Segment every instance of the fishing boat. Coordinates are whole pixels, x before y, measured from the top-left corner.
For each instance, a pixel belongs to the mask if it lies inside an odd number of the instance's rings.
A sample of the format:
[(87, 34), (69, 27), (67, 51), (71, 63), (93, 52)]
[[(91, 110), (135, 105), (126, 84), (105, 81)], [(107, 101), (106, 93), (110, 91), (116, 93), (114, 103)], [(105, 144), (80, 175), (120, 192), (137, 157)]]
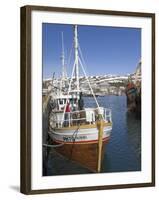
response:
[(132, 112), (138, 115), (139, 117), (141, 114), (141, 61), (139, 61), (138, 65), (137, 65), (135, 73), (133, 75), (133, 79), (134, 79), (133, 81), (131, 77), (130, 77), (126, 86), (127, 105), (127, 109), (130, 113)]
[[(78, 28), (76, 24), (74, 27), (74, 62), (72, 70), (72, 74), (69, 80), (69, 82), (66, 93), (66, 87), (62, 85), (62, 80), (60, 89), (56, 89), (54, 88), (51, 96), (52, 108), (49, 118), (49, 135), (52, 141), (55, 146), (55, 150), (59, 153), (71, 160), (74, 161), (93, 172), (100, 172), (102, 168), (102, 163), (104, 156), (105, 146), (109, 141), (112, 129), (112, 123), (111, 110), (100, 106), (95, 96), (88, 78), (83, 65), (82, 61), (80, 57), (80, 50), (78, 38)], [(79, 68), (81, 67), (89, 86), (92, 95), (96, 104), (96, 107), (85, 107), (82, 92), (82, 88), (80, 88), (79, 73)], [(64, 56), (62, 53), (62, 64), (64, 68)]]

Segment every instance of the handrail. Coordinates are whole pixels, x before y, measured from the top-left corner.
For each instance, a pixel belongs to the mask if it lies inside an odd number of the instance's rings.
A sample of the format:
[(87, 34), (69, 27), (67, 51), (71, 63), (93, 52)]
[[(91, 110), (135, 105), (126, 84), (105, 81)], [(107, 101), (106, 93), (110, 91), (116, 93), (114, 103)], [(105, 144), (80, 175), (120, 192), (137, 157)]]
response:
[[(64, 121), (74, 121), (85, 120), (87, 118), (79, 118), (77, 119), (69, 119), (71, 120), (68, 119), (64, 120)], [(62, 122), (63, 120), (57, 120), (53, 120), (53, 122)]]
[[(87, 110), (77, 110), (79, 111), (74, 111), (67, 113), (64, 114), (64, 120), (63, 118), (59, 119), (53, 119), (52, 122), (57, 124), (55, 125), (58, 126), (62, 126), (66, 124), (64, 123), (68, 123), (68, 125), (69, 127), (71, 123), (81, 121), (79, 120), (84, 120), (86, 123), (87, 119), (86, 117), (79, 118), (81, 117), (75, 118), (73, 118), (74, 114), (78, 114), (84, 112), (82, 113), (86, 114)], [(104, 121), (112, 121), (111, 109), (105, 108), (103, 108), (103, 117)], [(97, 108), (91, 108), (91, 110), (95, 112), (95, 111), (99, 109)], [(67, 119), (65, 119), (66, 114), (68, 114), (67, 117)], [(93, 120), (92, 118), (92, 122), (96, 122)]]
[[(69, 113), (77, 113), (75, 112), (79, 113), (82, 112), (86, 112), (86, 110), (80, 110), (76, 111), (73, 111)], [(104, 108), (104, 110), (111, 112), (111, 109), (107, 108)], [(95, 111), (96, 110), (100, 110), (97, 108), (90, 108)]]

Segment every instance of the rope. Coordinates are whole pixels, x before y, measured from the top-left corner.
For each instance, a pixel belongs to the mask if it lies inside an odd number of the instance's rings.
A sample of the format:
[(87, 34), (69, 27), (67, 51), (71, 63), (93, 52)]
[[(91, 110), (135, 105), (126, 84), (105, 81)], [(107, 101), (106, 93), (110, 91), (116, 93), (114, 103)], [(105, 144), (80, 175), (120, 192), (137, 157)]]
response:
[[(79, 51), (81, 55), (81, 59), (80, 59), (80, 57), (79, 57), (79, 62), (80, 62), (83, 71), (87, 81), (88, 81), (88, 84), (90, 88), (93, 96), (97, 105), (97, 106), (99, 110), (99, 105), (93, 91), (93, 90), (89, 81), (89, 79), (88, 79), (87, 74), (83, 66), (82, 61), (83, 61), (86, 68), (87, 68), (86, 63), (84, 59), (83, 54), (82, 54), (81, 48), (80, 48), (80, 44), (79, 44)], [(82, 60), (81, 60), (82, 59)]]
[[(70, 160), (72, 155), (73, 150), (73, 146), (77, 136), (80, 125), (80, 123), (79, 123), (77, 128), (72, 135), (72, 138), (73, 142), (70, 155)], [(47, 147), (54, 148), (63, 146), (65, 143), (60, 143), (62, 144), (55, 145), (43, 144), (44, 147)], [(75, 134), (75, 138), (74, 136)]]
[(68, 102), (69, 95), (71, 87), (72, 79), (73, 81), (73, 76), (75, 68), (75, 61), (74, 64), (72, 71), (71, 79), (69, 84), (69, 88), (68, 89), (66, 102), (64, 108), (63, 117), (62, 115), (62, 120), (64, 123), (64, 116), (66, 111), (66, 107)]
[[(87, 81), (92, 94), (95, 100), (96, 104), (98, 108), (98, 110), (100, 110), (98, 102), (92, 88), (89, 80), (85, 70), (84, 68), (81, 60), (79, 56), (79, 61), (81, 65), (81, 67), (85, 76)], [(85, 64), (85, 62), (83, 58), (81, 50), (80, 49), (81, 56)], [(104, 121), (104, 117), (102, 114), (102, 118)]]
[(66, 62), (67, 66), (69, 66), (71, 62), (71, 58), (73, 49), (73, 42), (71, 48), (70, 53), (68, 58), (68, 62), (67, 63)]
[(79, 52), (81, 56), (81, 61), (83, 61), (85, 68), (86, 73), (88, 76), (89, 72), (88, 74), (88, 69), (85, 61), (84, 58), (80, 45), (79, 43)]
[(62, 144), (55, 145), (43, 144), (44, 147), (48, 147), (53, 148), (60, 147), (64, 145), (64, 143), (60, 143)]
[[(70, 159), (71, 159), (73, 151), (74, 144), (77, 136), (80, 125), (80, 123), (79, 123), (77, 128), (72, 135), (73, 144), (72, 145), (70, 155)], [(75, 134), (75, 138), (74, 136)], [(74, 137), (74, 138), (73, 139), (73, 137)]]
[(80, 58), (79, 57), (79, 61), (81, 65), (82, 69), (87, 81), (90, 88), (92, 94), (94, 98), (98, 108), (99, 110), (99, 105), (95, 96), (92, 88), (90, 84), (89, 80), (85, 71), (82, 63)]

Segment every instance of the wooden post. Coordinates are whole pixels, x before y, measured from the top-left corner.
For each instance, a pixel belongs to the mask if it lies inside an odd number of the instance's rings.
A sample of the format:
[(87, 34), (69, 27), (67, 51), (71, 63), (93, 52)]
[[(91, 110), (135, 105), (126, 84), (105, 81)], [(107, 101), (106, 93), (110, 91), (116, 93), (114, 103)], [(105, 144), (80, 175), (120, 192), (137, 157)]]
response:
[(101, 167), (102, 155), (102, 149), (103, 135), (103, 127), (104, 129), (103, 124), (103, 119), (99, 119), (98, 124), (98, 165), (97, 172), (100, 172), (101, 171)]

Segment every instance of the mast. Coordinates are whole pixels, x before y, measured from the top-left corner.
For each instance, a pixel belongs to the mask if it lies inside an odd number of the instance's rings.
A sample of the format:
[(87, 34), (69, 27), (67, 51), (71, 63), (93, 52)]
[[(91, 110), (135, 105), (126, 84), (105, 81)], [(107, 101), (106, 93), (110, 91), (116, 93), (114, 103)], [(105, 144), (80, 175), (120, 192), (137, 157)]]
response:
[(65, 85), (65, 84), (67, 77), (65, 65), (65, 58), (64, 49), (64, 45), (63, 32), (61, 32), (62, 45), (61, 48), (62, 46), (62, 51), (60, 59), (61, 59), (62, 69), (61, 77), (60, 86), (60, 94), (62, 90), (62, 89)]
[(64, 49), (63, 35), (63, 31), (61, 34), (62, 40), (62, 52), (61, 56), (62, 70), (62, 79), (66, 78), (65, 77), (65, 62)]
[(79, 63), (78, 48), (78, 38), (77, 25), (75, 25), (74, 28), (74, 42), (75, 56), (75, 76), (76, 82), (77, 90), (79, 93)]

